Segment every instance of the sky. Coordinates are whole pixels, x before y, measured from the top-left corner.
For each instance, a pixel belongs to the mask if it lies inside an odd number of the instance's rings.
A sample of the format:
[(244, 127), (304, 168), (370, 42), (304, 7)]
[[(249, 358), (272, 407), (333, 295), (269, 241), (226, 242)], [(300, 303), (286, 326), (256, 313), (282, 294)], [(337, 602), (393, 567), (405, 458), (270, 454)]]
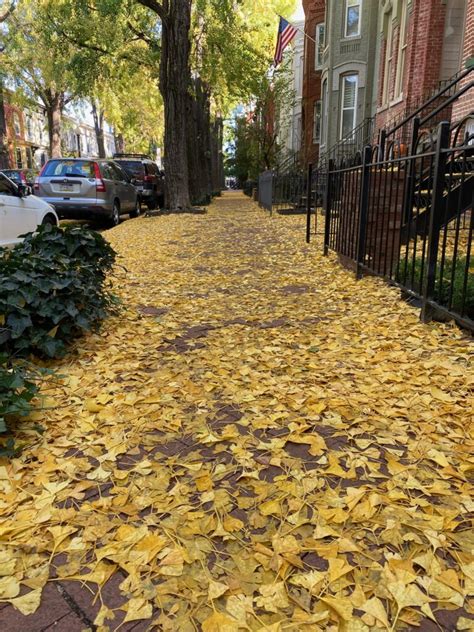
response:
[(298, 0), (298, 8), (296, 12), (293, 17), (293, 20), (297, 21), (300, 20), (304, 20), (304, 13), (302, 4), (302, 0)]

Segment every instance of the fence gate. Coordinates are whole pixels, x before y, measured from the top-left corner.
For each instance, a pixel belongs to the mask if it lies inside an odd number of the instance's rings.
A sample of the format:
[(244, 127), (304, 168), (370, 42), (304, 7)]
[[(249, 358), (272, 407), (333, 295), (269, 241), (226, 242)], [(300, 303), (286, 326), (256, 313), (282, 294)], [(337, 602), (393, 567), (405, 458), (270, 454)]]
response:
[(258, 201), (260, 206), (271, 212), (273, 204), (273, 180), (274, 176), (272, 171), (267, 171), (262, 173), (259, 177), (258, 194)]

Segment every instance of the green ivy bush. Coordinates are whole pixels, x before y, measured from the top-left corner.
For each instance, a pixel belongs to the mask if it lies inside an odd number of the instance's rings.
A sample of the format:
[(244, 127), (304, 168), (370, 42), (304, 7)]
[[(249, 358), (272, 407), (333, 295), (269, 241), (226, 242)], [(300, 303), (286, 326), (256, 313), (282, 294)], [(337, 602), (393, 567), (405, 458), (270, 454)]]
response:
[(36, 233), (27, 235), (25, 240), (10, 250), (0, 251), (0, 325), (8, 334), (7, 338), (1, 345), (6, 352), (12, 355), (24, 357), (31, 354), (43, 357), (63, 357), (70, 342), (85, 332), (96, 329), (102, 320), (117, 309), (117, 300), (111, 293), (107, 275), (115, 263), (116, 255), (113, 249), (101, 235), (85, 227), (74, 225), (62, 228), (45, 224)]
[[(0, 435), (8, 432), (8, 421), (26, 416), (30, 413), (33, 399), (38, 393), (38, 384), (37, 380), (41, 371), (24, 362), (18, 361), (13, 362), (3, 352), (0, 356)], [(11, 437), (0, 441), (0, 456), (14, 456), (17, 452), (14, 441)]]

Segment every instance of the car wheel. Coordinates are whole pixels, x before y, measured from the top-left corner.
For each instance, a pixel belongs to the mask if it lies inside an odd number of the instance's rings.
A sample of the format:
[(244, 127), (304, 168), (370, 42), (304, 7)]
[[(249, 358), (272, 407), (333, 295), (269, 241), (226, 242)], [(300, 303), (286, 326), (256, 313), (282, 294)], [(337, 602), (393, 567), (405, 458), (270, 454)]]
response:
[(112, 214), (111, 215), (109, 219), (109, 225), (112, 227), (119, 225), (120, 221), (120, 209), (119, 202), (115, 199), (113, 206)]
[(43, 219), (42, 221), (42, 225), (52, 225), (56, 226), (57, 224), (56, 218), (54, 216), (50, 215), (46, 215)]
[(136, 203), (134, 210), (130, 211), (129, 215), (130, 215), (131, 218), (135, 218), (140, 216), (141, 212), (141, 206), (139, 198), (137, 198)]

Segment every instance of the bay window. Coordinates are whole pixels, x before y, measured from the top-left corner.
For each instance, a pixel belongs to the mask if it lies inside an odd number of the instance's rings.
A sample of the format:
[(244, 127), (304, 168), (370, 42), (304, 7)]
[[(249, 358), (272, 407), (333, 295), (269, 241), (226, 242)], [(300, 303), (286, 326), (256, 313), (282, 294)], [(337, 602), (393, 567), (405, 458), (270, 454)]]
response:
[(358, 75), (356, 74), (342, 76), (341, 118), (340, 127), (340, 139), (351, 138), (351, 134), (356, 126), (357, 112)]

